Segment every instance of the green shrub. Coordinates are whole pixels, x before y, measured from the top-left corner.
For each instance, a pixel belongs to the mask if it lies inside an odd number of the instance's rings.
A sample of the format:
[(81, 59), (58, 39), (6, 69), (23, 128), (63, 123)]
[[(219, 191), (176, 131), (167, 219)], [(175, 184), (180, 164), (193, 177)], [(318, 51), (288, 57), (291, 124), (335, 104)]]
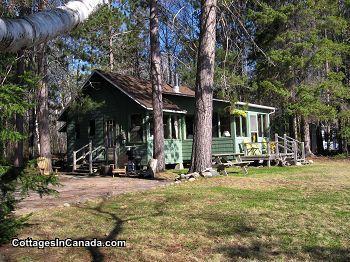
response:
[(52, 194), (57, 194), (57, 191), (48, 187), (51, 185), (59, 185), (57, 177), (53, 175), (41, 175), (39, 171), (36, 167), (35, 161), (30, 161), (24, 169), (17, 169), (10, 166), (0, 166), (0, 244), (8, 242), (11, 238), (15, 236), (19, 229), (23, 227), (28, 219), (29, 215), (21, 217), (16, 217), (13, 212), (15, 209), (17, 204), (26, 197), (29, 193), (31, 191), (37, 192), (40, 196)]

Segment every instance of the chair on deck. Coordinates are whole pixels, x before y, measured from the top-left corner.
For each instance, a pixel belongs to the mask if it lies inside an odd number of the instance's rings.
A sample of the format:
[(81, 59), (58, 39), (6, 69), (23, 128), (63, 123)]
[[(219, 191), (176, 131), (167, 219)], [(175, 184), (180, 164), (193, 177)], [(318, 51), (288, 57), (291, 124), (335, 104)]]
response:
[(261, 152), (261, 151), (258, 143), (252, 143), (247, 140), (249, 139), (244, 139), (243, 143), (246, 151), (245, 151), (247, 156), (254, 156), (262, 153)]

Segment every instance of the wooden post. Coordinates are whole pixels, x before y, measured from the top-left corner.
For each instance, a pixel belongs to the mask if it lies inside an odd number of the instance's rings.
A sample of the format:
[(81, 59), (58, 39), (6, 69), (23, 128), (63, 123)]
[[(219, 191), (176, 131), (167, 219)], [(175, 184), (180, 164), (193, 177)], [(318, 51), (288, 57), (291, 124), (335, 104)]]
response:
[(284, 134), (284, 154), (287, 154), (287, 136), (288, 135)]
[(171, 115), (169, 115), (167, 119), (167, 126), (169, 134), (169, 139), (170, 139), (174, 138), (172, 136), (172, 122)]
[(305, 144), (303, 141), (301, 144), (301, 148), (302, 160), (305, 160)]
[(187, 130), (186, 124), (186, 120), (185, 116), (182, 116), (182, 134), (183, 134), (182, 138), (183, 140), (187, 139), (186, 135), (187, 131), (186, 128)]
[(270, 142), (267, 142), (267, 153), (268, 157), (267, 164), (268, 167), (271, 167), (271, 155)]
[(114, 149), (114, 164), (115, 168), (118, 168), (118, 161), (117, 150), (117, 146), (115, 146)]
[(89, 143), (89, 173), (91, 174), (93, 173), (92, 164), (92, 158), (93, 160), (92, 151), (92, 140), (90, 140)]
[(77, 168), (76, 163), (76, 151), (73, 151), (73, 172), (76, 171)]
[(106, 164), (107, 166), (109, 161), (108, 152), (109, 154), (108, 150), (108, 146), (105, 146), (105, 158)]
[(294, 141), (293, 145), (294, 151), (293, 149), (294, 153), (293, 151), (294, 155), (294, 164), (297, 165), (298, 159), (298, 148), (297, 141)]
[(279, 154), (279, 142), (278, 135), (276, 132), (275, 137), (275, 152), (277, 158)]

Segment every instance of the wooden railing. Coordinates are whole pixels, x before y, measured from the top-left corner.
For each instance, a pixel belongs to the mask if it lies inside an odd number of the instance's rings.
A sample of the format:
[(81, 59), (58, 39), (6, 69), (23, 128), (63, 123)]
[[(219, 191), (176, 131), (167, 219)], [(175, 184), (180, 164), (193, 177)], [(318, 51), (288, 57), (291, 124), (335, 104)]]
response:
[(282, 137), (275, 133), (274, 141), (269, 141), (246, 143), (242, 143), (244, 150), (245, 156), (255, 156), (253, 155), (260, 156), (257, 153), (266, 157), (267, 156), (274, 156), (279, 159), (283, 159), (285, 157), (292, 158), (295, 164), (301, 160), (305, 160), (305, 149), (304, 142), (301, 142), (286, 135), (286, 134)]
[[(78, 164), (78, 163), (82, 161), (86, 161), (88, 156), (89, 169), (89, 173), (92, 174), (93, 172), (93, 163), (98, 160), (101, 156), (102, 152), (104, 152), (104, 158), (106, 162), (107, 165), (109, 161), (108, 156), (108, 151), (106, 147), (104, 146), (99, 146), (93, 149), (92, 141), (90, 141), (90, 142), (79, 149), (75, 151), (73, 151), (73, 172), (77, 170)], [(117, 166), (117, 160), (118, 156), (117, 151), (118, 147), (114, 147), (113, 150), (113, 158), (115, 166)]]
[[(73, 151), (73, 172), (77, 170), (77, 165), (81, 160), (85, 160), (88, 155), (89, 157), (89, 163), (90, 161), (90, 157), (92, 157), (92, 153), (91, 155), (92, 149), (92, 141), (90, 141), (90, 142), (79, 149), (75, 151)], [(80, 157), (78, 157), (78, 154), (81, 153)], [(91, 167), (91, 174), (92, 172), (92, 165)]]
[(285, 133), (283, 137), (282, 137), (277, 134), (275, 134), (275, 142), (278, 146), (277, 147), (278, 149), (276, 153), (280, 153), (279, 151), (280, 147), (282, 149), (284, 154), (288, 154), (289, 153), (293, 154), (293, 157), (295, 164), (300, 160), (305, 160), (305, 147), (304, 143), (286, 135)]

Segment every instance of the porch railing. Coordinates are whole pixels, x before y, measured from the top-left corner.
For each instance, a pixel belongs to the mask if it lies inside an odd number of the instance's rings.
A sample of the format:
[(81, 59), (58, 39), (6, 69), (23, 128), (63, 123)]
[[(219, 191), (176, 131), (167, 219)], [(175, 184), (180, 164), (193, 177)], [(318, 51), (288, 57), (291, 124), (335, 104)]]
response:
[[(93, 163), (100, 159), (104, 152), (104, 159), (108, 165), (109, 158), (108, 157), (108, 151), (107, 147), (103, 146), (99, 146), (93, 149), (93, 145), (91, 140), (89, 143), (81, 147), (80, 149), (73, 151), (73, 172), (77, 171), (79, 163), (80, 162), (84, 162), (88, 161), (89, 167), (89, 173), (92, 174), (93, 172)], [(118, 156), (117, 151), (118, 147), (114, 147), (113, 150), (113, 158), (115, 166), (117, 166), (117, 158)]]
[(245, 156), (257, 156), (261, 155), (271, 157), (269, 156), (274, 156), (275, 158), (280, 159), (287, 157), (292, 158), (295, 164), (297, 164), (297, 162), (305, 160), (305, 149), (304, 142), (299, 141), (290, 137), (285, 134), (281, 137), (276, 133), (273, 141), (254, 142), (242, 143), (244, 151)]

